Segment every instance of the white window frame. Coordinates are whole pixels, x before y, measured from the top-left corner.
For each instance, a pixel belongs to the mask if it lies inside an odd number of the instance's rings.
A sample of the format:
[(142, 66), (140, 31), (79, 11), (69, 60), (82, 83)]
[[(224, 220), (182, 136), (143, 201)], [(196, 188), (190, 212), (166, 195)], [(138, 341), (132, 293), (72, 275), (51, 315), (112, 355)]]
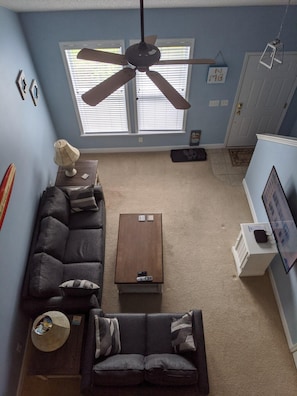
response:
[[(90, 41), (64, 42), (60, 43), (60, 48), (72, 97), (79, 126), (81, 132), (81, 136), (105, 136), (140, 134), (142, 135), (149, 134), (162, 134), (185, 133), (187, 110), (175, 110), (179, 112), (183, 112), (183, 121), (180, 129), (171, 130), (167, 129), (162, 130), (158, 128), (153, 130), (146, 129), (140, 130), (138, 128), (138, 124), (136, 84), (137, 77), (127, 84), (123, 85), (127, 119), (127, 127), (125, 130), (117, 131), (99, 131), (85, 132), (81, 120), (80, 111), (77, 102), (81, 98), (77, 99), (74, 90), (71, 76), (65, 52), (66, 49), (97, 48), (103, 49), (106, 48), (121, 48), (121, 52), (125, 53), (124, 40), (106, 40), (102, 41)], [(194, 44), (194, 39), (158, 39), (156, 43), (158, 47), (178, 46), (182, 45), (189, 46), (189, 58), (193, 58)], [(191, 77), (191, 64), (186, 67), (188, 69), (185, 99), (188, 100), (189, 94), (189, 89)], [(152, 70), (157, 69), (163, 76), (162, 69), (165, 70), (166, 66), (167, 65), (159, 66), (156, 65), (149, 68)], [(135, 127), (131, 130), (130, 116), (134, 113), (134, 123)], [(131, 40), (129, 45), (139, 42), (139, 40)], [(164, 97), (169, 106), (172, 106), (168, 100)], [(132, 109), (129, 108), (129, 103), (132, 103)], [(132, 93), (130, 90), (129, 85), (132, 86)], [(164, 96), (163, 95), (160, 91), (160, 96)], [(137, 75), (141, 72), (137, 71)], [(94, 81), (94, 86), (97, 84)], [(102, 103), (97, 106), (102, 105)]]

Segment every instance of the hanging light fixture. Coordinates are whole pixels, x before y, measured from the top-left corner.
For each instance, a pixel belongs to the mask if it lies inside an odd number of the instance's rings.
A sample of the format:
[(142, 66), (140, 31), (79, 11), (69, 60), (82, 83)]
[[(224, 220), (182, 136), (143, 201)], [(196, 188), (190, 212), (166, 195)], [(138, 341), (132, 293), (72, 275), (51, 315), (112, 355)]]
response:
[(267, 44), (261, 56), (260, 60), (260, 64), (261, 64), (269, 69), (272, 69), (274, 62), (281, 64), (283, 63), (284, 47), (283, 43), (280, 41), (280, 37), (283, 26), (291, 0), (288, 0), (288, 2), (283, 16), (278, 34), (275, 40), (272, 41), (268, 43)]

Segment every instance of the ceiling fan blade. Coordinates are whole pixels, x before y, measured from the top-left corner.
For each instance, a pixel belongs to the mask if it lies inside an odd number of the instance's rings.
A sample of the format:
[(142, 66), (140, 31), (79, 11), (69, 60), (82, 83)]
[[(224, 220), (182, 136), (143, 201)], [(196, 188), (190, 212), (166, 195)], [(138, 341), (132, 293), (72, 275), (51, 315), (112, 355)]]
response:
[(172, 104), (176, 109), (189, 109), (191, 106), (176, 90), (162, 75), (155, 71), (151, 71), (149, 69), (146, 73), (147, 75), (152, 81), (160, 90)]
[(93, 88), (82, 95), (82, 98), (84, 102), (91, 106), (95, 106), (99, 103), (105, 99), (115, 91), (133, 78), (135, 77), (136, 73), (135, 69), (129, 68), (124, 68)]
[(126, 59), (124, 55), (120, 54), (116, 54), (114, 53), (97, 50), (85, 48), (84, 48), (78, 53), (77, 58), (79, 59), (95, 61), (120, 65), (124, 65), (123, 66), (128, 64)]
[(181, 64), (214, 64), (217, 62), (213, 59), (182, 59), (178, 60), (160, 60), (154, 64), (162, 65)]
[(157, 36), (155, 35), (151, 35), (149, 36), (145, 36), (144, 39), (145, 43), (153, 45), (155, 45), (157, 38)]

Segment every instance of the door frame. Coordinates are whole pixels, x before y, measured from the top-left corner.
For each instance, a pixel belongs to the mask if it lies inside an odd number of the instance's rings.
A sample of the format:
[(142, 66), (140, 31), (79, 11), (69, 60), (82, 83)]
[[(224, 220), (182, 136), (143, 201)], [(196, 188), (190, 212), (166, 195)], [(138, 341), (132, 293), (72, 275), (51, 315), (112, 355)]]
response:
[[(225, 137), (224, 146), (229, 148), (228, 143), (234, 119), (237, 109), (237, 105), (241, 91), (246, 72), (248, 64), (249, 58), (252, 56), (259, 56), (259, 60), (263, 52), (246, 52), (244, 58), (236, 93), (233, 104), (227, 128), (227, 132)], [(297, 87), (297, 76), (289, 94), (286, 109), (282, 113), (281, 117), (277, 126), (277, 131), (279, 131), (283, 120), (285, 116), (290, 103)], [(297, 55), (297, 51), (285, 51), (284, 54), (293, 55)]]

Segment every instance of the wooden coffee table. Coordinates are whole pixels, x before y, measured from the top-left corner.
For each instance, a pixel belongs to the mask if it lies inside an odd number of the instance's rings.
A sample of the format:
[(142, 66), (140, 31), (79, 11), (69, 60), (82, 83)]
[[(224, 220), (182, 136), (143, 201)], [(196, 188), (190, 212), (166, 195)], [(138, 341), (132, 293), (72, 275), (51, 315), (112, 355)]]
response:
[[(163, 254), (162, 231), (162, 214), (120, 214), (116, 263), (115, 274), (115, 283), (118, 287), (119, 293), (161, 293), (164, 279), (163, 272)], [(151, 282), (137, 282), (138, 273), (146, 270), (146, 273), (154, 278)]]

